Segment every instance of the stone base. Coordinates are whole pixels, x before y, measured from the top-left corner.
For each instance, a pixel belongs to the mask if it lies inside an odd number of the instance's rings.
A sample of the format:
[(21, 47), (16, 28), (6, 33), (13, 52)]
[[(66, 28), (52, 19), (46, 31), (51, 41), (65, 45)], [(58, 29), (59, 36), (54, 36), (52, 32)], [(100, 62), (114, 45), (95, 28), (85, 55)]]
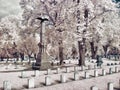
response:
[(49, 62), (45, 62), (41, 63), (41, 66), (38, 64), (33, 65), (32, 68), (34, 70), (46, 70), (50, 68), (52, 68), (51, 63)]
[[(39, 59), (37, 60), (35, 66), (34, 64), (32, 68), (35, 70), (43, 70), (47, 69), (52, 68), (51, 63), (49, 61), (50, 58), (46, 52), (45, 51), (42, 53), (42, 57), (40, 61), (40, 59), (39, 56), (40, 58), (39, 52), (37, 58)], [(40, 62), (41, 60), (41, 65), (40, 66)]]
[(43, 62), (40, 67), (40, 70), (43, 70), (52, 68), (51, 63), (49, 62)]

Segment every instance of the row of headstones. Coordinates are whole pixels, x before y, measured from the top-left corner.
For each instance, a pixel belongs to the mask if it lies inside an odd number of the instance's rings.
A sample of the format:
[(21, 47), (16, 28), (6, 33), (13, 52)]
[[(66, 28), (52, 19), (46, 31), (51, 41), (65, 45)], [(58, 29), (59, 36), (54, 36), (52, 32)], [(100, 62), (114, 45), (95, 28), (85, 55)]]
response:
[[(111, 82), (109, 83), (108, 84), (108, 89), (106, 90), (114, 90), (114, 86), (112, 82)], [(98, 87), (94, 86), (93, 87), (92, 85), (91, 90), (99, 90)]]
[[(11, 85), (12, 86), (11, 84), (12, 83), (8, 81), (4, 81), (3, 84), (3, 89), (6, 90), (12, 90), (12, 89)], [(28, 86), (27, 84), (28, 88), (28, 89), (33, 88), (35, 88), (35, 82), (34, 78), (29, 78), (28, 81)], [(47, 86), (53, 84), (51, 82), (51, 78), (52, 77), (49, 76), (45, 77), (45, 85)], [(63, 73), (60, 77), (60, 79), (61, 83), (65, 83), (66, 81), (66, 77)]]
[(118, 60), (120, 57), (120, 55), (108, 55), (107, 58), (109, 59), (113, 59)]
[[(35, 86), (35, 82), (34, 78), (29, 78), (28, 81), (28, 88), (34, 88)], [(11, 85), (9, 81), (5, 81), (3, 84), (3, 86), (4, 90), (11, 90)], [(52, 80), (50, 76), (46, 76), (45, 79), (45, 84), (46, 86), (51, 85), (52, 85), (52, 81), (50, 80)], [(67, 79), (65, 74), (61, 74), (63, 75), (60, 75), (60, 82), (63, 83), (67, 82)], [(78, 72), (74, 72), (74, 78), (75, 82), (77, 80), (79, 80), (79, 73)], [(86, 79), (90, 78), (90, 76), (88, 72), (85, 72), (85, 74), (84, 78)], [(97, 77), (98, 76), (98, 72), (96, 69), (94, 72), (94, 76)], [(105, 76), (106, 74), (106, 72), (103, 68), (102, 73), (102, 75)], [(118, 67), (115, 67), (115, 71), (116, 73), (119, 72)], [(112, 68), (109, 69), (109, 74), (113, 73)], [(40, 74), (37, 72), (35, 73), (38, 75)], [(92, 90), (96, 90), (98, 89), (94, 89)], [(110, 88), (110, 90), (111, 90), (111, 89)], [(37, 74), (37, 73), (38, 73), (38, 74)]]
[[(24, 78), (29, 77), (27, 76), (25, 71), (22, 71), (21, 74), (21, 78)], [(35, 70), (37, 71), (34, 71), (34, 76), (36, 77), (40, 75), (40, 71), (39, 70)], [(52, 74), (52, 70), (50, 69), (47, 70), (47, 75), (48, 75)], [(56, 70), (56, 74), (59, 74), (61, 70), (59, 69), (61, 68), (57, 68)], [(113, 72), (113, 68), (109, 68), (109, 74), (112, 74)], [(69, 73), (70, 72), (70, 68), (68, 67), (66, 67), (66, 73)], [(115, 73), (119, 72), (119, 68), (117, 67), (115, 67), (115, 72), (114, 70)], [(102, 71), (103, 75), (106, 75), (106, 70), (104, 68)], [(94, 72), (95, 76), (98, 76), (98, 71), (96, 69)], [(74, 67), (74, 72), (78, 72), (78, 68), (76, 67)], [(82, 69), (83, 71), (83, 68)]]
[[(116, 73), (120, 72), (119, 71), (119, 68), (117, 67), (115, 67), (115, 71), (114, 72), (112, 68), (109, 68), (109, 74)], [(85, 79), (90, 78), (90, 74), (87, 72), (85, 72)], [(97, 70), (94, 70), (94, 77), (98, 77), (99, 75)], [(102, 69), (102, 76), (105, 76), (107, 73), (105, 69)]]
[[(25, 78), (29, 76), (26, 75), (27, 72), (26, 71), (22, 71), (21, 74), (21, 78)], [(34, 73), (35, 78), (36, 77), (40, 75), (40, 71), (39, 70), (35, 70)], [(47, 75), (52, 74), (52, 70), (51, 69), (47, 69)], [(59, 68), (56, 69), (56, 74), (59, 74), (61, 71), (61, 69)], [(66, 73), (69, 73), (70, 72), (70, 68), (68, 67), (66, 67)], [(74, 72), (78, 71), (78, 67), (74, 67)], [(85, 70), (84, 67), (81, 67), (81, 70)], [(91, 69), (91, 67), (88, 67), (88, 69)]]
[[(5, 69), (10, 69), (12, 67), (9, 65), (7, 65)], [(14, 69), (19, 69), (19, 67), (20, 66), (16, 65), (15, 64)]]
[[(9, 81), (4, 81), (3, 86), (4, 90), (12, 90), (11, 87), (11, 85)], [(35, 88), (34, 78), (30, 78), (29, 80), (28, 78), (28, 88), (30, 89), (31, 88)], [(45, 85), (47, 86), (51, 85), (51, 77), (47, 76), (46, 78), (45, 76)], [(65, 83), (66, 82), (66, 78), (64, 74), (60, 76), (61, 83)], [(114, 90), (113, 83), (108, 83), (108, 90)], [(91, 90), (99, 90), (98, 87), (94, 86), (93, 87), (92, 85)], [(74, 78), (75, 80), (79, 78), (76, 77), (77, 74), (76, 73)]]

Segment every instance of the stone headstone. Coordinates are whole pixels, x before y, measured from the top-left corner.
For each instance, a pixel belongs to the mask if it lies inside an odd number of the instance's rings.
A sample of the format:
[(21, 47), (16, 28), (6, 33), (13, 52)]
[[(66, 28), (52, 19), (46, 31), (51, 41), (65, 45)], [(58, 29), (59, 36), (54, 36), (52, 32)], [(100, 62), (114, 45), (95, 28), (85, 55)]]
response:
[(71, 61), (69, 61), (69, 64), (71, 64)]
[(85, 72), (85, 79), (88, 79), (90, 77), (88, 72)]
[(9, 69), (9, 64), (8, 66), (7, 64), (5, 69)]
[(81, 66), (81, 69), (82, 71), (85, 70), (84, 66)]
[(21, 78), (26, 78), (27, 76), (25, 71), (22, 71), (21, 74)]
[(60, 77), (61, 83), (65, 83), (66, 81), (66, 77), (63, 73)]
[(51, 77), (47, 76), (46, 78), (45, 76), (45, 84), (46, 86), (51, 85)]
[(66, 73), (69, 73), (70, 71), (69, 67), (66, 67)]
[(109, 68), (109, 74), (110, 74), (114, 73), (112, 72), (112, 68)]
[(91, 70), (92, 69), (91, 65), (88, 65), (88, 70)]
[(47, 69), (47, 74), (51, 74), (51, 69)]
[(108, 90), (114, 90), (114, 88), (113, 83), (108, 83)]
[(3, 89), (6, 90), (12, 90), (11, 85), (12, 84), (8, 81), (4, 81), (3, 84)]
[(98, 77), (98, 71), (96, 69), (94, 72), (94, 76), (97, 77)]
[(36, 77), (40, 75), (40, 71), (39, 70), (35, 70), (34, 73), (35, 78)]
[(94, 69), (97, 69), (97, 65), (94, 65)]
[(18, 69), (18, 65), (15, 65), (15, 69)]
[(28, 88), (31, 89), (29, 88), (34, 88), (35, 86), (34, 78), (30, 78), (29, 80), (28, 78)]
[(74, 72), (77, 72), (78, 71), (78, 67), (75, 66), (74, 68)]
[(27, 64), (23, 63), (21, 64), (24, 66)]
[(56, 72), (58, 73), (56, 74), (60, 73), (60, 68), (57, 68)]
[(115, 67), (115, 73), (118, 73), (119, 71), (118, 67)]
[(102, 71), (102, 75), (105, 76), (106, 74), (106, 70), (104, 68)]
[(74, 74), (74, 78), (75, 82), (77, 80), (79, 80), (79, 74), (80, 73), (76, 72)]
[(90, 89), (93, 90), (98, 90), (98, 87), (94, 86)]
[(119, 89), (120, 87), (120, 78), (119, 80)]

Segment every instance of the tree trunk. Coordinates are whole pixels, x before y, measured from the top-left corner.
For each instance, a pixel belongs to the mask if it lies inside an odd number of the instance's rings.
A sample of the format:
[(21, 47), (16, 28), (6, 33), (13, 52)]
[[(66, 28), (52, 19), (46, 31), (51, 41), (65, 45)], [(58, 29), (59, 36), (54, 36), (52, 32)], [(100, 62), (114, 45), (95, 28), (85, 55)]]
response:
[(75, 46), (73, 46), (72, 49), (72, 54), (71, 55), (74, 60), (77, 55), (77, 50)]
[(24, 59), (24, 53), (20, 53), (20, 57), (23, 62)]
[(94, 43), (94, 41), (92, 41), (91, 43), (90, 41), (91, 51), (92, 57), (91, 55), (92, 59), (93, 59), (97, 58), (96, 57), (98, 47), (96, 46), (95, 48)]
[(59, 46), (59, 53), (60, 65), (64, 64), (63, 63), (63, 47), (61, 46)]
[(28, 63), (31, 64), (31, 58), (30, 60), (31, 55), (28, 55), (29, 61)]
[(35, 53), (34, 55), (34, 59), (36, 60), (37, 59), (37, 55)]
[(104, 45), (103, 48), (105, 54), (104, 55), (106, 59), (107, 53), (107, 52), (109, 45)]
[(85, 49), (84, 45), (80, 44), (83, 42), (78, 41), (79, 54), (79, 66), (85, 65)]

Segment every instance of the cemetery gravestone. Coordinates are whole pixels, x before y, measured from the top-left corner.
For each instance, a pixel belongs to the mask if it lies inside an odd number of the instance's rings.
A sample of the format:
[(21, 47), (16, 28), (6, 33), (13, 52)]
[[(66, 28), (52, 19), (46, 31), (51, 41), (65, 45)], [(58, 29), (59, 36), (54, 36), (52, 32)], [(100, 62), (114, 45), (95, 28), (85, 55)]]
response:
[(60, 73), (60, 68), (57, 68), (56, 72), (58, 73), (56, 74)]
[(89, 77), (89, 73), (87, 72), (85, 72), (85, 79), (88, 79)]
[(102, 75), (105, 76), (106, 74), (106, 70), (104, 68), (102, 71)]
[(108, 83), (108, 90), (114, 90), (113, 83)]
[(51, 85), (51, 77), (47, 76), (46, 78), (45, 76), (45, 84), (46, 86)]
[(89, 66), (88, 64), (88, 70), (91, 70), (92, 69), (90, 64)]
[(75, 72), (74, 75), (74, 80), (79, 80), (79, 73)]
[(84, 66), (81, 66), (81, 70), (83, 71), (84, 70)]
[(94, 72), (94, 76), (97, 77), (98, 77), (98, 71), (95, 70)]
[(115, 67), (115, 73), (118, 73), (119, 71), (118, 67)]
[(61, 81), (61, 83), (65, 83), (66, 81), (66, 77), (63, 73), (60, 77)]
[(4, 81), (3, 84), (3, 89), (6, 90), (12, 90), (11, 87), (11, 83), (8, 81)]
[(95, 86), (94, 86), (90, 89), (93, 90), (97, 90), (99, 89)]
[(75, 73), (76, 71), (77, 73), (78, 69), (75, 65), (74, 70)]
[(66, 73), (69, 73), (70, 72), (69, 67), (66, 67)]
[(109, 74), (112, 74), (112, 68), (109, 68)]
[(51, 74), (51, 69), (47, 69), (47, 74)]
[(40, 71), (39, 70), (35, 70), (34, 73), (35, 78), (36, 77), (40, 75)]
[(34, 88), (35, 86), (34, 82), (34, 78), (30, 78), (29, 80), (28, 78), (28, 86), (29, 90), (30, 88)]
[(97, 69), (97, 65), (94, 65), (94, 69)]
[(23, 72), (22, 70), (21, 74), (21, 78), (26, 78), (27, 76), (24, 70)]

